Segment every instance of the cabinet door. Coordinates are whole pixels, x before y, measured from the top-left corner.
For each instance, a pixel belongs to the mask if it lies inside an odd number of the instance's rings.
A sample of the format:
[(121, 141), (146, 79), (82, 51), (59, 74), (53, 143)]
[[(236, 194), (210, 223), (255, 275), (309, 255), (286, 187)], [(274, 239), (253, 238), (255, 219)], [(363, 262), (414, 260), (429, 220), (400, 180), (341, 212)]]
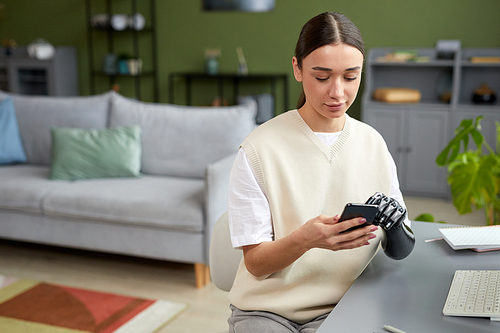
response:
[(11, 91), (15, 93), (31, 95), (54, 95), (53, 82), (54, 80), (50, 65), (48, 61), (41, 61), (26, 60), (22, 61), (11, 62), (11, 75), (10, 79), (11, 87)]
[(398, 172), (398, 178), (400, 183), (400, 187), (404, 187), (404, 180), (406, 176), (406, 149), (406, 139), (402, 134), (406, 132), (404, 128), (405, 124), (404, 120), (406, 111), (402, 109), (400, 110), (365, 109), (364, 114), (363, 121), (375, 128), (383, 137), (387, 144), (389, 150), (396, 164)]
[(1, 63), (0, 64), (0, 90), (7, 91), (9, 91), (8, 70), (7, 66)]
[(448, 116), (449, 112), (443, 111), (430, 111), (410, 110), (408, 113), (408, 149), (406, 170), (407, 172), (405, 186), (401, 189), (410, 193), (433, 194), (445, 196), (447, 192), (446, 179), (446, 168), (441, 168), (436, 165), (435, 160), (438, 155), (447, 144), (448, 130)]

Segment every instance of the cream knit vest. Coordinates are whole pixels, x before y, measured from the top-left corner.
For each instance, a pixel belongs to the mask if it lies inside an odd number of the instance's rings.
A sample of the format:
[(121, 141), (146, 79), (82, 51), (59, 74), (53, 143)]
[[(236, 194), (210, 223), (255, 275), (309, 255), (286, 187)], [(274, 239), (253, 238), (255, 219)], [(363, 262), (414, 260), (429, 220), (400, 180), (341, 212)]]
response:
[[(391, 176), (389, 157), (386, 145), (379, 133), (367, 125), (347, 116), (343, 131), (335, 144), (330, 148), (314, 134), (297, 111), (293, 110), (280, 115), (265, 123), (250, 134), (242, 144), (259, 183), (266, 193), (270, 206), (275, 239), (279, 239), (289, 234), (309, 220), (321, 214), (332, 216), (341, 213), (346, 203), (363, 203), (377, 191), (390, 196)], [(378, 230), (376, 239), (370, 241), (371, 245), (352, 250), (334, 251), (313, 248), (285, 269), (270, 275), (257, 278), (247, 271), (242, 260), (229, 297), (230, 302), (241, 310), (257, 310), (273, 312), (296, 322), (303, 323), (330, 311), (374, 256), (378, 249), (382, 231)]]

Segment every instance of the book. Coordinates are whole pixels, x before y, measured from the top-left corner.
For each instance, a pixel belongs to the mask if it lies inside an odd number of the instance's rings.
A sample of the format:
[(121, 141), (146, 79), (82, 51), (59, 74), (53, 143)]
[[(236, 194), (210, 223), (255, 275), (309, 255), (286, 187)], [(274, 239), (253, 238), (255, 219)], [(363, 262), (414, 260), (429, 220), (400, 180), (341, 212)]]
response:
[(493, 250), (500, 249), (500, 225), (498, 226), (490, 226), (474, 227), (470, 226), (460, 227), (456, 227), (438, 228), (445, 241), (455, 250), (466, 249), (471, 249), (479, 252), (483, 252), (489, 250)]
[(473, 63), (499, 63), (500, 61), (500, 57), (471, 57), (470, 61)]

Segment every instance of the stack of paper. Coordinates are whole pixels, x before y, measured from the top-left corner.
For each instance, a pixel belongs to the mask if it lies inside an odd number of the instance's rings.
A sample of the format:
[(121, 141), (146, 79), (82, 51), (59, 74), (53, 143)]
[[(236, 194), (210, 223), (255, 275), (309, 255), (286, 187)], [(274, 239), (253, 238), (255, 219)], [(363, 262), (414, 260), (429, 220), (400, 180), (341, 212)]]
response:
[(482, 227), (456, 227), (440, 228), (439, 230), (445, 240), (454, 250), (465, 249), (470, 249), (481, 252), (481, 251), (500, 250), (500, 226), (486, 226)]

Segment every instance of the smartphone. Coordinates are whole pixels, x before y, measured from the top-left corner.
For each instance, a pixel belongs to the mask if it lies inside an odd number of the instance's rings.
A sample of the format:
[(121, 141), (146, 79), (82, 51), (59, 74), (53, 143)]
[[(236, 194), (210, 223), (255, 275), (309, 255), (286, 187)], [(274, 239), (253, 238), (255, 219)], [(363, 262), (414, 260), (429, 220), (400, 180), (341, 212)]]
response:
[(366, 223), (356, 226), (342, 232), (347, 232), (369, 225), (373, 224), (373, 222), (378, 212), (378, 205), (349, 203), (345, 206), (339, 221), (339, 222), (359, 217), (362, 217), (366, 219)]

